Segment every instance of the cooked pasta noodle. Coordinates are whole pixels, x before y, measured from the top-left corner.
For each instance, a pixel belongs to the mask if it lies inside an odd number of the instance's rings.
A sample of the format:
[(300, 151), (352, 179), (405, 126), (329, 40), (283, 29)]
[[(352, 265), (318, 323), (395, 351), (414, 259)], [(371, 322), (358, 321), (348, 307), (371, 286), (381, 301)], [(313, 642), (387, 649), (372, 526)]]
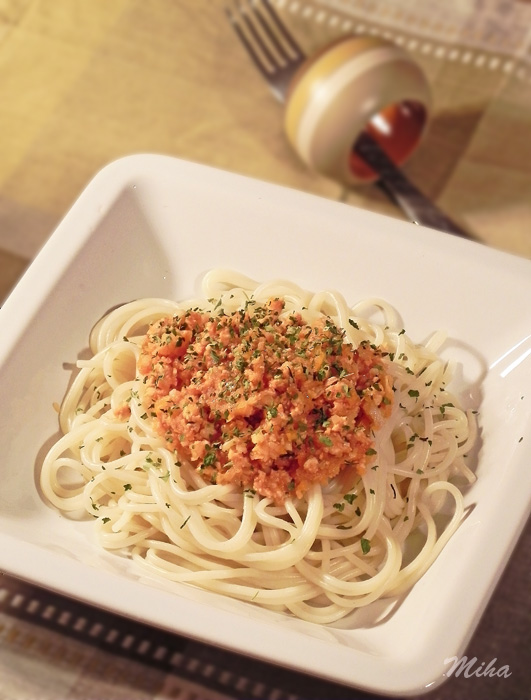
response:
[[(431, 565), (463, 518), (463, 497), (453, 478), (475, 479), (464, 459), (475, 442), (476, 426), (472, 411), (465, 412), (447, 388), (453, 369), (436, 355), (446, 336), (437, 331), (425, 345), (415, 345), (404, 331), (396, 311), (381, 299), (367, 299), (350, 308), (338, 292), (310, 293), (287, 281), (259, 284), (233, 271), (213, 270), (203, 278), (203, 298), (180, 303), (148, 298), (122, 305), (105, 316), (90, 333), (91, 359), (78, 361), (79, 370), (59, 411), (63, 435), (47, 454), (42, 467), (41, 484), (44, 496), (61, 511), (82, 511), (93, 517), (99, 543), (108, 550), (127, 551), (138, 565), (155, 576), (200, 587), (318, 623), (330, 623), (379, 598), (398, 595), (409, 589)], [(220, 483), (215, 471), (198, 467), (199, 461), (170, 444), (153, 412), (147, 408), (148, 375), (140, 371), (148, 330), (162, 318), (179, 318), (192, 308), (202, 309), (213, 318), (245, 308), (250, 302), (261, 306), (279, 297), (283, 300), (281, 319), (297, 313), (309, 327), (325, 317), (338, 327), (350, 350), (369, 346), (377, 348), (392, 383), (392, 401), (386, 415), (369, 432), (371, 459), (346, 480), (342, 471), (325, 480), (305, 481), (299, 492), (283, 497), (267, 496), (244, 483)], [(407, 547), (412, 533), (420, 533), (421, 543), (413, 554)], [(435, 516), (442, 510), (448, 515), (443, 529)], [(383, 322), (371, 320), (377, 311)]]

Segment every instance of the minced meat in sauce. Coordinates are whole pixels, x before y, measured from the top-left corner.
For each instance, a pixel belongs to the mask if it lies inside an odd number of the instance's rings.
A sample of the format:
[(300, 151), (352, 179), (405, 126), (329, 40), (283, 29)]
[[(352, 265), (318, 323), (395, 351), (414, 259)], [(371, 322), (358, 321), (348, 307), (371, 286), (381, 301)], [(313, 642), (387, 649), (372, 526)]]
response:
[(385, 353), (364, 341), (356, 349), (345, 339), (345, 333), (326, 315), (311, 323), (305, 322), (299, 313), (286, 314), (283, 300), (273, 299), (262, 306), (250, 300), (242, 310), (215, 315), (197, 310), (190, 310), (172, 318), (161, 319), (152, 325), (144, 340), (139, 361), (139, 370), (146, 386), (145, 405), (169, 447), (194, 464), (207, 483), (232, 484), (251, 490), (280, 504), (290, 497), (301, 497), (315, 483), (324, 484), (345, 470), (361, 475), (374, 452), (372, 435), (389, 413), (393, 397), (392, 382), (385, 368)]

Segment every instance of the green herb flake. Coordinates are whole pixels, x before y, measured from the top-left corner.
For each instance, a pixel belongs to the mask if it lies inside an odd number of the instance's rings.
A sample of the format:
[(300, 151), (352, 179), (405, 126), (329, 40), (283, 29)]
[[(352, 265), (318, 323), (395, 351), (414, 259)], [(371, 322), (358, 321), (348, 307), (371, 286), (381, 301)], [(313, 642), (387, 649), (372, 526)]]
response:
[(365, 538), (361, 538), (360, 542), (362, 551), (364, 555), (368, 554), (370, 552), (371, 546), (370, 542), (369, 540)]
[(266, 414), (268, 419), (274, 418), (277, 417), (278, 413), (278, 409), (276, 406), (272, 405), (273, 406), (267, 406), (266, 409)]
[(201, 465), (202, 468), (209, 466), (211, 466), (215, 463), (216, 459), (216, 452), (212, 451), (206, 454)]

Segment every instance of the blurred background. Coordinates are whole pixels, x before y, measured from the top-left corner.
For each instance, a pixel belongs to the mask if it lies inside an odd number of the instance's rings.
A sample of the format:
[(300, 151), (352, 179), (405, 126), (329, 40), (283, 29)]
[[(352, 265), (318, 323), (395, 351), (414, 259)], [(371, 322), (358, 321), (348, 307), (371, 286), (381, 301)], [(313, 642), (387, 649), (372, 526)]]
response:
[[(307, 170), (288, 145), (282, 127), (282, 110), (234, 37), (223, 10), (233, 0), (0, 0), (0, 301), (7, 294), (91, 178), (110, 161), (134, 153), (163, 153), (262, 179), (399, 218), (402, 214), (375, 185), (348, 189)], [(489, 246), (531, 258), (531, 3), (523, 0), (341, 0), (278, 0), (273, 3), (308, 54), (342, 34), (370, 34), (390, 39), (409, 51), (424, 69), (433, 90), (433, 118), (423, 143), (404, 168), (406, 174), (449, 214)], [(519, 545), (495, 597), (471, 645), (471, 656), (511, 665), (511, 679), (472, 678), (453, 679), (431, 698), (497, 698), (523, 700), (530, 696), (529, 530)], [(0, 631), (0, 697), (12, 699), (47, 697), (44, 687), (27, 685), (34, 660), (25, 657), (23, 647), (9, 646), (5, 634), (23, 623), (5, 616)], [(62, 697), (137, 697), (130, 686), (109, 685), (97, 695), (74, 693), (75, 682)], [(277, 697), (313, 697), (310, 685), (293, 676)], [(329, 687), (327, 697), (363, 697), (354, 693), (334, 695)], [(80, 670), (74, 663), (67, 670), (74, 679)], [(307, 689), (297, 696), (296, 681)]]
[[(398, 217), (403, 216), (376, 186), (347, 190), (306, 170), (287, 144), (282, 125), (282, 106), (276, 103), (234, 37), (223, 10), (228, 0), (0, 0), (0, 294), (4, 296), (90, 179), (107, 163), (126, 154), (145, 152), (164, 153), (290, 186)], [(433, 88), (433, 119), (423, 143), (405, 167), (406, 174), (443, 208), (487, 244), (527, 257), (531, 257), (531, 4), (516, 0), (317, 0), (281, 0), (275, 4), (307, 53), (345, 33), (367, 33), (386, 37), (407, 49), (423, 68)]]

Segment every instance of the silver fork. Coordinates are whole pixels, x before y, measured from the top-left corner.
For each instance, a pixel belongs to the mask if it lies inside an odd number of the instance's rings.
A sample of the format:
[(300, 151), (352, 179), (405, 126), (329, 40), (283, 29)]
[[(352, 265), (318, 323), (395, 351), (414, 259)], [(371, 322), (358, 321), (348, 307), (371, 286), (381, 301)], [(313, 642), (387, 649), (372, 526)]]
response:
[[(291, 80), (298, 69), (303, 65), (307, 58), (272, 6), (270, 0), (234, 0), (233, 8), (225, 8), (228, 18), (239, 39), (256, 67), (265, 79), (274, 96), (281, 102), (285, 101)], [(378, 175), (378, 185), (392, 201), (396, 203), (413, 223), (433, 228), (467, 238), (475, 238), (455, 223), (418, 189), (391, 160), (379, 145), (368, 133), (364, 132), (355, 143), (354, 148), (356, 152)]]

